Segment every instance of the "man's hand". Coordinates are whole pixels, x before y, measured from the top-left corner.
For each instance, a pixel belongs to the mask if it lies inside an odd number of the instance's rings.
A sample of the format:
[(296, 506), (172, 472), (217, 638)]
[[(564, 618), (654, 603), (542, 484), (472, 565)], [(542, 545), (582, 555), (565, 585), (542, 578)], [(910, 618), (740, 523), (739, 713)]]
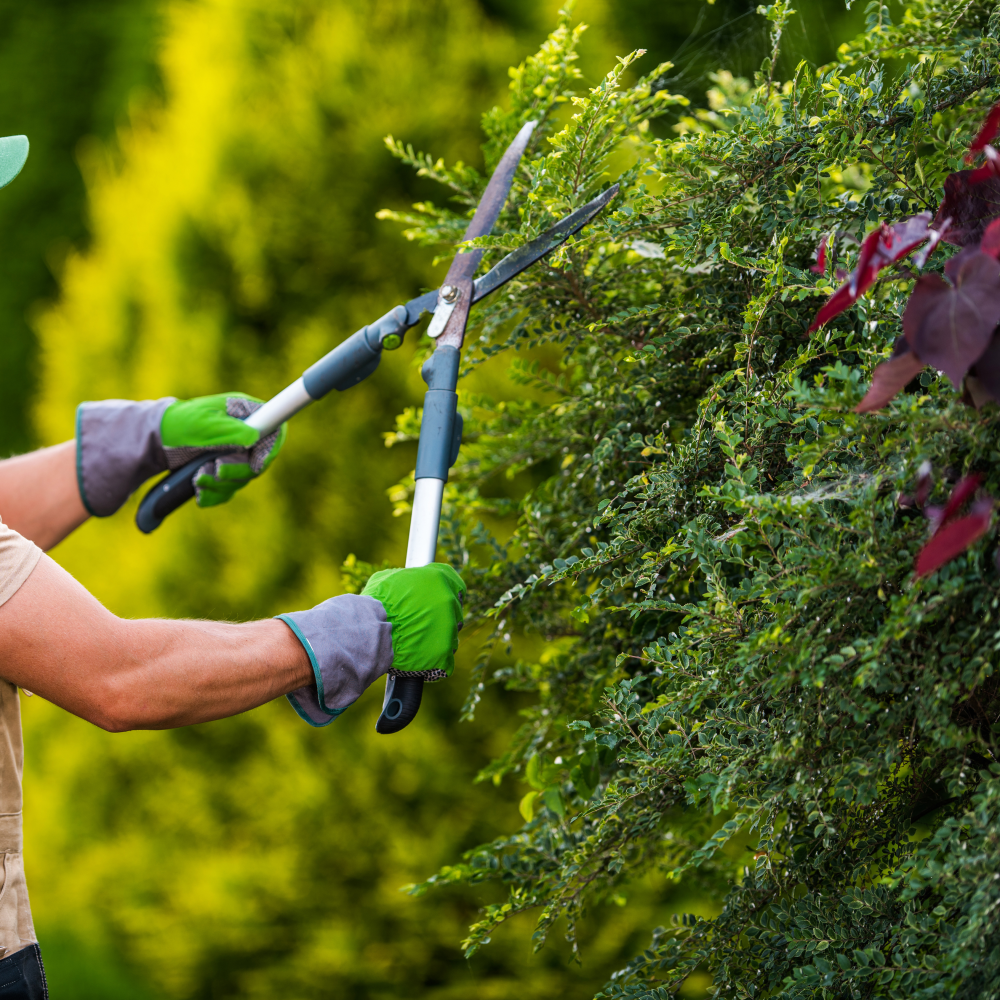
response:
[(241, 393), (226, 393), (171, 403), (161, 419), (161, 439), (171, 469), (178, 468), (202, 453), (208, 458), (195, 479), (197, 505), (205, 507), (227, 502), (237, 491), (266, 470), (280, 451), (287, 433), (287, 425), (283, 424), (279, 430), (263, 437), (243, 421), (261, 405), (261, 401)]
[(418, 676), (425, 681), (443, 680), (451, 676), (454, 669), (454, 655), (458, 646), (458, 632), (463, 626), (462, 606), (467, 589), (460, 576), (449, 564), (433, 563), (426, 566), (408, 569), (385, 569), (372, 575), (362, 593), (381, 602), (393, 627), (393, 663), (388, 672), (394, 675)]
[(77, 466), (80, 496), (88, 512), (97, 516), (112, 515), (145, 480), (160, 472), (175, 469), (202, 455), (206, 460), (194, 481), (199, 506), (212, 506), (230, 500), (234, 493), (268, 468), (277, 455), (286, 437), (286, 426), (262, 438), (258, 431), (246, 425), (243, 419), (260, 406), (262, 402), (242, 393), (230, 392), (181, 402), (170, 396), (159, 400), (138, 402), (120, 400), (82, 403), (77, 414)]
[(427, 682), (451, 676), (462, 620), (461, 603), (465, 593), (465, 584), (450, 565), (435, 563), (419, 568), (385, 570), (373, 575), (362, 595), (343, 595), (326, 601), (308, 611), (280, 615), (305, 648), (313, 668), (313, 682), (287, 695), (299, 715), (313, 726), (326, 726), (349, 706), (376, 680), (387, 673), (420, 677)]

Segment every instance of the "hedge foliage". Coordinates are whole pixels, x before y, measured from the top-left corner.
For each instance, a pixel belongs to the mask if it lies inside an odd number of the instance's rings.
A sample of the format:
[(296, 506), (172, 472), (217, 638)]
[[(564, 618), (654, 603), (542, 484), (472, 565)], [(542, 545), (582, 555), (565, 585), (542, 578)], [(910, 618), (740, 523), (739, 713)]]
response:
[[(539, 942), (561, 917), (569, 931), (588, 906), (655, 866), (718, 894), (717, 917), (677, 916), (600, 996), (675, 997), (696, 970), (709, 970), (720, 997), (1000, 997), (1000, 688), (996, 676), (1000, 590), (992, 532), (933, 574), (917, 579), (913, 560), (930, 533), (921, 511), (901, 503), (927, 461), (936, 472), (931, 501), (943, 503), (953, 483), (974, 472), (999, 496), (1000, 423), (996, 406), (969, 407), (942, 374), (926, 369), (884, 410), (855, 414), (875, 366), (889, 356), (915, 275), (904, 263), (887, 268), (859, 302), (813, 335), (805, 332), (872, 227), (938, 208), (943, 187), (999, 93), (1000, 9), (980, 0), (914, 0), (901, 9), (869, 4), (865, 33), (840, 47), (836, 63), (816, 68), (801, 62), (787, 81), (774, 76), (789, 5), (783, 0), (759, 11), (772, 22), (773, 51), (751, 83), (718, 71), (705, 110), (683, 109), (673, 132), (656, 120), (683, 101), (661, 89), (664, 65), (634, 82), (633, 53), (592, 90), (579, 92), (569, 16), (512, 78), (510, 110), (484, 118), (488, 166), (525, 120), (542, 118), (497, 235), (480, 241), (496, 258), (617, 179), (623, 192), (597, 222), (474, 314), (465, 360), (471, 367), (506, 347), (557, 346), (559, 371), (522, 363), (517, 377), (549, 393), (543, 402), (506, 403), (465, 394), (466, 444), (448, 489), (443, 549), (471, 583), (471, 611), (490, 628), (466, 711), (490, 682), (537, 694), (510, 748), (482, 776), (524, 781), (523, 830), (477, 849), (418, 888), (498, 879), (509, 887), (508, 901), (488, 908), (465, 942), (472, 953), (512, 914), (537, 909)], [(455, 211), (424, 205), (408, 219), (410, 238), (453, 243), (485, 178), (393, 149), (453, 188)], [(519, 630), (545, 638), (544, 653), (502, 670), (490, 658)], [(495, 499), (497, 478), (534, 467), (543, 481), (519, 502)], [(826, 272), (811, 270), (821, 238), (832, 233)], [(414, 435), (418, 413), (402, 414), (393, 441)], [(956, 249), (942, 244), (926, 268), (937, 271)], [(509, 538), (497, 526), (512, 512), (518, 524)], [(395, 493), (404, 510), (408, 484)]]

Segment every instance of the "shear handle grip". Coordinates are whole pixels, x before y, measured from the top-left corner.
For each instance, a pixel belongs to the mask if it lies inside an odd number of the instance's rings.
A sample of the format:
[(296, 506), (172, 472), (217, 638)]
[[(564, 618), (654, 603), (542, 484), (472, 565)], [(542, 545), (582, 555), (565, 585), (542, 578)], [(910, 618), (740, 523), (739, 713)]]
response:
[(392, 734), (398, 732), (407, 726), (417, 714), (422, 700), (423, 679), (416, 677), (409, 677), (396, 675), (388, 677), (382, 712), (376, 724), (376, 731), (380, 734)]
[(190, 461), (158, 481), (147, 493), (140, 504), (136, 517), (136, 523), (141, 531), (148, 534), (155, 530), (169, 514), (176, 510), (195, 495), (194, 478), (198, 471), (209, 459), (205, 455)]

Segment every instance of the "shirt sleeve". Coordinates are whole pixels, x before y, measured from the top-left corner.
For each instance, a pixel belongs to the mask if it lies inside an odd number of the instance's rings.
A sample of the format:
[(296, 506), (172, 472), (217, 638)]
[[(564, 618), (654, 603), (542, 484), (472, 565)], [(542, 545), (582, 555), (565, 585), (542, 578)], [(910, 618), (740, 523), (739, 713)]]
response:
[(28, 578), (42, 555), (42, 550), (32, 542), (0, 521), (0, 605), (6, 603), (19, 589)]

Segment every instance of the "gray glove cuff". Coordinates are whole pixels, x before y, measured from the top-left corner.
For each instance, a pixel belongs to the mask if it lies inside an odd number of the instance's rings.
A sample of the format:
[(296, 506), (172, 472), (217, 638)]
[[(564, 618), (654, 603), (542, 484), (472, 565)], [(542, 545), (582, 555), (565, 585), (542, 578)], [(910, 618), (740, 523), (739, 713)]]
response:
[(376, 680), (388, 671), (393, 661), (392, 628), (382, 604), (373, 598), (356, 595), (342, 595), (327, 600), (309, 610), (278, 615), (292, 630), (307, 652), (313, 668), (315, 682), (289, 693), (287, 698), (300, 716), (313, 727), (326, 726), (347, 708)]
[(81, 403), (77, 411), (77, 477), (81, 500), (89, 513), (100, 518), (116, 512), (142, 483), (151, 476), (168, 469), (168, 461), (160, 440), (160, 424), (165, 411), (175, 400), (174, 396), (146, 401), (111, 400)]

